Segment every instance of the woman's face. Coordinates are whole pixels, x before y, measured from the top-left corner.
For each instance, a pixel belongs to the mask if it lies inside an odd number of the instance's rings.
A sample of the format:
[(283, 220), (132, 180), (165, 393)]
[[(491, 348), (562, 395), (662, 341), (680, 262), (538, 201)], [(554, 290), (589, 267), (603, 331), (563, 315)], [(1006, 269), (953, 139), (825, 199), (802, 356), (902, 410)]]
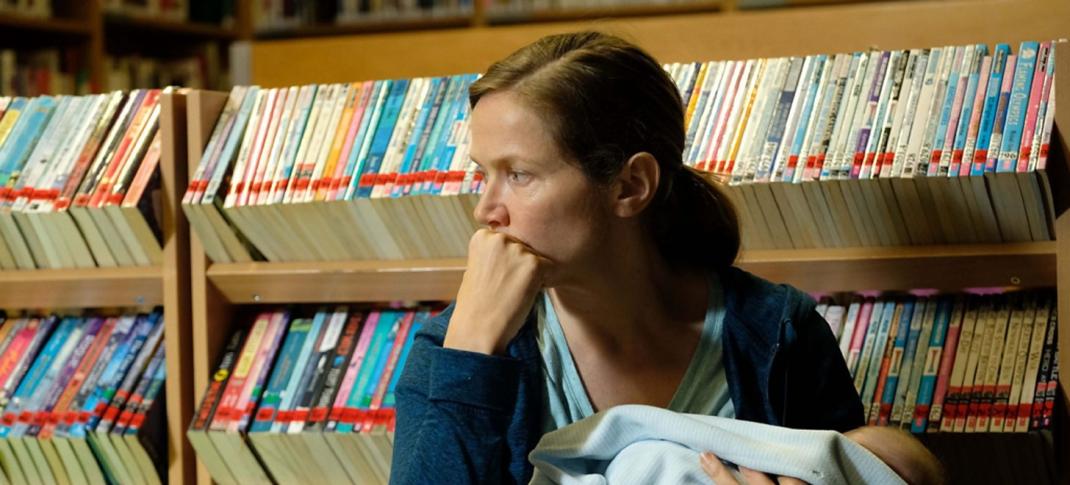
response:
[(592, 182), (557, 144), (538, 113), (527, 106), (514, 94), (508, 91), (499, 91), (482, 97), (471, 114), (470, 126), (471, 140), (469, 153), (485, 174), (486, 186), (473, 215), (479, 223), (524, 242), (541, 255), (551, 260), (554, 268), (549, 276), (551, 282), (596, 253), (605, 234), (605, 225), (608, 220), (606, 193)]

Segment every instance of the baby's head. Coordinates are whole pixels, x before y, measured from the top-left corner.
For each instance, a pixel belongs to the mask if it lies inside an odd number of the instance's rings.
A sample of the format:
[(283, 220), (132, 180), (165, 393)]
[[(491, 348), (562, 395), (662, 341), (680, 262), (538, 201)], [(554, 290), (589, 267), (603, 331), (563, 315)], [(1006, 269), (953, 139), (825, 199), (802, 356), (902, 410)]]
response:
[(906, 432), (897, 428), (874, 426), (865, 426), (846, 432), (845, 436), (873, 453), (910, 485), (943, 485), (946, 481), (943, 467), (939, 460), (913, 436)]

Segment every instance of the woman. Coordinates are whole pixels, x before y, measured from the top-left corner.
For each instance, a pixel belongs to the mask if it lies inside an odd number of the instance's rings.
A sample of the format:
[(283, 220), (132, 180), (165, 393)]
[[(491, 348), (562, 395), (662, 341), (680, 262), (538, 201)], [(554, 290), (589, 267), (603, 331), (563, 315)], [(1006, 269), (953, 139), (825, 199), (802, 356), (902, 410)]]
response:
[(533, 470), (526, 457), (542, 434), (619, 404), (648, 404), (683, 412), (719, 415), (789, 427), (846, 430), (863, 425), (862, 407), (832, 333), (807, 296), (791, 287), (772, 284), (733, 267), (741, 241), (734, 209), (719, 189), (681, 161), (685, 142), (684, 113), (676, 86), (655, 60), (634, 45), (610, 35), (588, 32), (545, 37), (493, 65), (470, 89), (471, 156), (487, 179), (475, 216), (484, 227), (470, 239), (467, 266), (455, 305), (427, 323), (415, 343), (399, 385), (392, 483), (527, 483)]

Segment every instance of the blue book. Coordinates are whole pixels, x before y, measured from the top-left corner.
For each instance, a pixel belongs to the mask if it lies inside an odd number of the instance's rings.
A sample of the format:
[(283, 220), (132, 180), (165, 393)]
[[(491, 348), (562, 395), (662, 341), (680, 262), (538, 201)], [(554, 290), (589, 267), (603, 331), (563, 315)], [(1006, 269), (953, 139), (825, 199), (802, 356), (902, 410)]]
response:
[(363, 164), (357, 184), (356, 196), (360, 198), (368, 198), (371, 194), (384, 157), (391, 140), (400, 111), (410, 84), (410, 79), (391, 80), (390, 90), (382, 110), (382, 114), (372, 139), (366, 162)]
[(915, 304), (911, 299), (904, 303), (900, 316), (886, 379), (881, 398), (878, 419), (878, 425), (887, 424), (895, 399), (903, 362), (913, 362), (905, 360), (905, 352), (909, 336), (911, 332), (911, 325)]
[[(794, 180), (796, 171), (801, 170), (798, 166), (798, 158), (803, 146), (811, 118), (815, 112), (816, 99), (820, 88), (824, 81), (822, 75), (828, 59), (828, 55), (818, 55), (813, 59), (812, 76), (813, 82), (808, 86), (809, 91), (806, 96), (793, 139), (792, 145), (788, 155), (782, 181), (789, 182)], [(795, 157), (794, 164), (791, 157)]]
[[(63, 320), (49, 338), (39, 354), (34, 359), (28, 371), (22, 378), (11, 399), (7, 404), (4, 410), (2, 424), (0, 428), (0, 438), (8, 438), (22, 424), (28, 424), (31, 417), (28, 412), (31, 403), (54, 360), (74, 328), (74, 321), (68, 318)], [(38, 331), (43, 331), (48, 329), (43, 325)], [(56, 320), (54, 316), (48, 318)]]
[(932, 403), (934, 389), (941, 360), (942, 351), (953, 308), (953, 301), (945, 298), (938, 303), (936, 319), (933, 325), (928, 352), (925, 358), (925, 362), (918, 390), (916, 405), (910, 430), (915, 433), (925, 433), (929, 414), (929, 409)]
[(431, 109), (426, 126), (421, 136), (418, 147), (414, 155), (416, 178), (410, 186), (406, 188), (406, 195), (421, 195), (428, 179), (434, 175), (428, 171), (431, 167), (430, 162), (432, 158), (426, 155), (432, 151), (435, 138), (441, 129), (442, 121), (445, 117), (445, 111), (448, 107), (449, 100), (455, 95), (460, 80), (456, 75), (452, 77), (443, 78), (443, 85), (437, 94)]
[[(346, 403), (346, 409), (359, 409), (363, 393), (374, 371), (375, 366), (383, 349), (384, 343), (391, 328), (393, 328), (398, 319), (398, 312), (390, 311), (383, 311), (379, 313), (374, 333), (349, 396)], [(341, 433), (349, 433), (354, 432), (355, 424), (353, 420), (348, 419), (338, 424), (336, 432)]]
[(989, 77), (980, 123), (977, 136), (976, 148), (970, 174), (972, 176), (982, 175), (987, 172), (995, 172), (995, 165), (988, 166), (988, 152), (994, 126), (996, 122), (996, 113), (999, 102), (1002, 79), (1010, 52), (1009, 44), (998, 44), (993, 51)]
[(888, 342), (888, 338), (897, 302), (889, 301), (884, 304), (875, 338), (872, 344), (873, 349), (866, 372), (864, 387), (860, 395), (864, 406), (864, 415), (868, 418), (878, 383), (881, 365)]
[(357, 190), (361, 175), (366, 165), (373, 138), (378, 128), (379, 121), (382, 117), (382, 113), (392, 81), (387, 80), (383, 81), (376, 81), (357, 136), (349, 159), (355, 166), (346, 191), (346, 200), (351, 199), (356, 196)]
[[(470, 114), (469, 106), (466, 97), (461, 97), (458, 104), (458, 108), (452, 125), (458, 128), (447, 133), (442, 149), (440, 161), (440, 172), (444, 173), (449, 170), (457, 148), (464, 136), (463, 130), (459, 129)], [(470, 77), (466, 82), (463, 92), (467, 93), (470, 85), (476, 78)], [(437, 183), (435, 187), (436, 192), (440, 192), (441, 187)]]
[(213, 167), (213, 173), (204, 175), (210, 178), (201, 200), (201, 204), (210, 204), (214, 202), (215, 197), (224, 178), (224, 174), (228, 172), (230, 165), (236, 157), (239, 144), (243, 138), (242, 134), (248, 122), (256, 100), (259, 88), (253, 85), (247, 91), (235, 120), (224, 145), (219, 159)]
[(291, 377), (296, 366), (298, 355), (311, 327), (311, 323), (305, 319), (298, 319), (291, 322), (286, 338), (261, 401), (253, 422), (249, 429), (250, 433), (266, 432), (270, 431), (272, 423), (277, 415), (282, 394)]
[(391, 354), (396, 343), (398, 334), (402, 324), (406, 317), (405, 312), (395, 311), (391, 311), (394, 315), (393, 322), (389, 325), (386, 336), (381, 345), (373, 365), (371, 374), (362, 391), (360, 399), (358, 403), (358, 408), (362, 410), (368, 410), (372, 403), (377, 388), (384, 378), (385, 371)]
[[(271, 425), (272, 432), (283, 432), (289, 425), (292, 412), (300, 402), (301, 394), (315, 369), (311, 358), (325, 330), (328, 313), (325, 309), (319, 309), (311, 320), (311, 324), (307, 335), (302, 345), (294, 368), (284, 390), (278, 409), (279, 413), (285, 412), (287, 414), (277, 418)], [(310, 319), (302, 319), (306, 321)], [(284, 417), (288, 419), (280, 419)]]
[(1001, 149), (998, 155), (997, 172), (1016, 172), (1018, 155), (1035, 67), (1039, 43), (1032, 41), (1027, 41), (1020, 45), (1010, 96), (1007, 106)]
[(978, 43), (975, 47), (975, 57), (969, 73), (961, 110), (953, 144), (952, 160), (951, 165), (952, 171), (948, 175), (953, 177), (960, 175), (954, 169), (964, 162), (970, 162), (962, 160), (963, 153), (966, 143), (970, 126), (970, 121), (973, 115), (973, 101), (976, 96), (983, 60), (987, 52), (987, 46)]
[(387, 392), (383, 399), (382, 408), (387, 409), (394, 408), (396, 404), (396, 398), (395, 391), (403, 369), (414, 342), (414, 337), (421, 327), (423, 322), (430, 318), (430, 312), (421, 312), (416, 318), (407, 336), (392, 377), (388, 385)]
[(444, 136), (450, 131), (452, 123), (456, 116), (456, 111), (459, 107), (458, 103), (467, 102), (464, 95), (467, 91), (467, 79), (465, 74), (451, 77), (451, 86), (444, 98), (428, 140), (428, 145), (425, 149), (421, 163), (422, 171), (428, 174), (421, 180), (418, 195), (430, 194), (437, 174), (441, 167), (439, 160), (439, 154), (442, 149)]
[[(429, 120), (433, 121), (432, 114), (437, 114), (436, 102), (440, 102), (440, 96), (444, 91), (445, 84), (442, 78), (432, 78), (428, 93), (423, 104), (420, 108), (401, 163), (398, 172), (400, 176), (411, 174), (420, 163), (416, 156), (417, 152), (426, 140), (425, 134), (431, 130), (428, 128)], [(400, 180), (392, 186), (391, 197), (397, 197), (403, 194), (409, 184), (403, 183)]]
[(32, 100), (19, 118), (0, 151), (0, 195), (12, 186), (28, 157), (41, 135), (57, 104), (56, 99), (50, 96), (42, 96)]
[(902, 410), (911, 381), (911, 377), (917, 346), (923, 325), (923, 321), (927, 305), (932, 304), (926, 299), (919, 299), (914, 306), (909, 326), (908, 338), (903, 353), (897, 377), (897, 388), (889, 421), (893, 423), (900, 423)]

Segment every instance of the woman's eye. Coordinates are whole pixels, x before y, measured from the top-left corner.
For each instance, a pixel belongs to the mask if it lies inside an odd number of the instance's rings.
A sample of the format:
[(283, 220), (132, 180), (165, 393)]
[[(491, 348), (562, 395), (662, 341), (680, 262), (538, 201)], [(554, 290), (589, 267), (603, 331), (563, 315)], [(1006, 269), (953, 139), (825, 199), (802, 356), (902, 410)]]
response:
[(510, 181), (514, 183), (520, 184), (524, 184), (528, 182), (531, 178), (530, 174), (523, 172), (515, 171), (511, 171), (508, 175)]

